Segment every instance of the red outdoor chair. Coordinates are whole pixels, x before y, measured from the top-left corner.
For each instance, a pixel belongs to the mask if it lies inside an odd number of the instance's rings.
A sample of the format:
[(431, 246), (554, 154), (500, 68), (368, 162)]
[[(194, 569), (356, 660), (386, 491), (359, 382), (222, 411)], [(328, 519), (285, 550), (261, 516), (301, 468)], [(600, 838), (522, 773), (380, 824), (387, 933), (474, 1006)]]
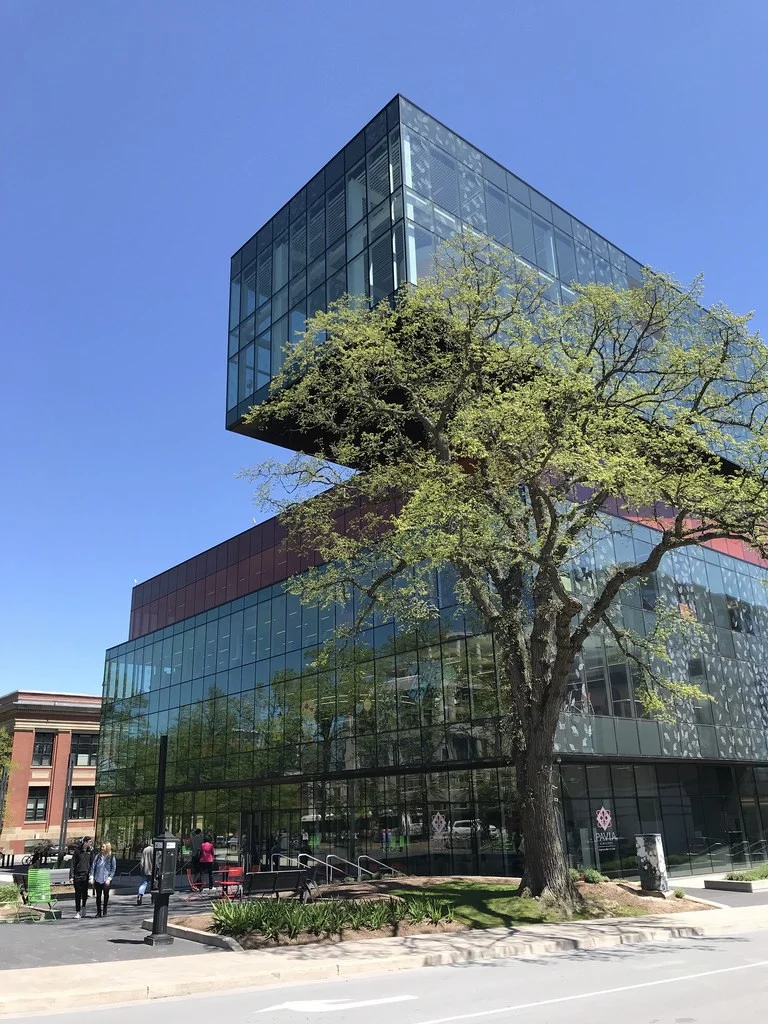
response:
[(230, 901), (238, 898), (242, 900), (243, 895), (244, 875), (243, 869), (240, 865), (236, 867), (231, 867), (215, 872), (215, 884), (221, 887), (222, 893), (222, 897)]

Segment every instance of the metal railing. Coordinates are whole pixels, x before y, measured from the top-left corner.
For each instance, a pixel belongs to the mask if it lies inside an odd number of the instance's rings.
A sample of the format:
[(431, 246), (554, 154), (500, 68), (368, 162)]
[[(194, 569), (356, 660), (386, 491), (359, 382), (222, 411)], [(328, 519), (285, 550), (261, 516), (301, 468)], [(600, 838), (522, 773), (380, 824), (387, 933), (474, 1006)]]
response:
[[(330, 867), (334, 867), (330, 863), (333, 859), (354, 869), (357, 875), (357, 880), (361, 882), (363, 872), (373, 878), (375, 873), (361, 867), (359, 863), (356, 864), (337, 855), (329, 854), (326, 858), (326, 864)], [(348, 872), (344, 872), (344, 874), (348, 874)]]
[(357, 862), (359, 870), (366, 870), (361, 867), (361, 862), (366, 861), (375, 864), (381, 869), (396, 875), (405, 877), (405, 873), (372, 857), (365, 855), (359, 857)]
[(311, 861), (325, 869), (325, 879), (327, 884), (332, 881), (331, 873), (335, 871), (343, 877), (346, 877), (347, 872), (341, 868), (329, 863), (327, 859), (323, 860), (313, 855), (304, 853), (295, 857), (289, 856), (284, 856), (280, 859), (288, 861), (293, 866), (300, 868), (307, 867), (307, 862)]

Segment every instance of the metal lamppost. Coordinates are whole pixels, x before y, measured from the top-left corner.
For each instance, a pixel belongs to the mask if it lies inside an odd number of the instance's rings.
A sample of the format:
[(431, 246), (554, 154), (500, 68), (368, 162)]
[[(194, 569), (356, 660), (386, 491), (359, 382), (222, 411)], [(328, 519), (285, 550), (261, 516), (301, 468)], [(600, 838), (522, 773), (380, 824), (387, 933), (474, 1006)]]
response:
[(179, 843), (176, 837), (165, 828), (165, 814), (164, 809), (167, 757), (168, 735), (160, 736), (155, 817), (155, 837), (153, 843), (154, 848), (151, 887), (154, 908), (151, 934), (144, 937), (144, 942), (153, 946), (171, 945), (174, 938), (167, 933), (168, 908), (170, 897), (175, 889), (176, 867)]
[(76, 760), (76, 755), (70, 751), (67, 774), (59, 840), (59, 846), (57, 860), (57, 867), (61, 868), (66, 851), (66, 839), (67, 835), (72, 794), (73, 772)]

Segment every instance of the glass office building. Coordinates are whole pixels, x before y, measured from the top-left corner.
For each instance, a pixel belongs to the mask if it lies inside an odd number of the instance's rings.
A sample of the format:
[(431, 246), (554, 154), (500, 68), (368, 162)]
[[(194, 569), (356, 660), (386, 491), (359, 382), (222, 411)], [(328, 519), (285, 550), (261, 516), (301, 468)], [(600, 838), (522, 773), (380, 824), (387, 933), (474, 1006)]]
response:
[[(553, 301), (567, 300), (571, 282), (598, 281), (623, 287), (640, 276), (640, 265), (601, 236), (404, 98), (398, 96), (375, 118), (231, 258), (226, 426), (250, 434), (242, 419), (250, 406), (266, 398), (271, 377), (280, 368), (285, 344), (304, 328), (305, 319), (344, 294), (369, 297), (372, 304), (388, 297), (405, 281), (416, 283), (429, 270), (436, 245), (465, 225), (495, 237), (541, 273)], [(278, 436), (264, 435), (265, 439), (293, 447), (290, 426)]]
[[(137, 854), (153, 826), (159, 736), (169, 735), (166, 813), (175, 832), (201, 827), (215, 836), (219, 860), (263, 860), (277, 843), (287, 859), (306, 841), (317, 857), (372, 858), (411, 872), (517, 874), (522, 860), (513, 771), (504, 743), (493, 637), (480, 632), (472, 611), (458, 606), (450, 572), (434, 577), (440, 620), (417, 636), (376, 618), (329, 672), (312, 668), (314, 652), (352, 610), (302, 607), (283, 584), (305, 565), (286, 545), (279, 524), (269, 520), (134, 588), (129, 640), (107, 652), (104, 685), (99, 828), (127, 857)], [(621, 597), (625, 623), (642, 633), (659, 599), (676, 604), (702, 627), (694, 647), (675, 650), (676, 669), (715, 699), (682, 710), (674, 726), (647, 718), (635, 698), (632, 668), (609, 638), (597, 631), (574, 666), (556, 743), (563, 832), (570, 863), (624, 876), (633, 873), (635, 833), (661, 831), (673, 874), (699, 872), (764, 861), (768, 851), (768, 570), (752, 552), (733, 542), (667, 555), (656, 575)], [(403, 98), (397, 97), (232, 258), (226, 426), (243, 432), (246, 408), (264, 398), (284, 345), (309, 315), (345, 292), (386, 300), (403, 281), (419, 281), (439, 240), (466, 223), (499, 239), (544, 275), (553, 301), (566, 300), (573, 281), (602, 281), (623, 287), (641, 273), (637, 262)], [(604, 538), (573, 567), (572, 587), (587, 588), (606, 564), (644, 555), (653, 537), (644, 525), (607, 517)], [(274, 441), (296, 446), (288, 426)]]

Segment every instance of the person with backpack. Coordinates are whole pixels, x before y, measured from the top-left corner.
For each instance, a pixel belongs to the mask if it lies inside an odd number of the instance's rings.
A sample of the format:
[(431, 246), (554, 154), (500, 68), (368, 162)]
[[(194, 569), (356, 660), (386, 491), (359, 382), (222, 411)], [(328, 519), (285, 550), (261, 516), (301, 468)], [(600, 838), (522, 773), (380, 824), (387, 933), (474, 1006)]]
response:
[(92, 837), (83, 837), (75, 846), (70, 867), (70, 877), (74, 887), (75, 895), (75, 919), (86, 918), (86, 906), (89, 893), (89, 881), (91, 874), (92, 848)]

